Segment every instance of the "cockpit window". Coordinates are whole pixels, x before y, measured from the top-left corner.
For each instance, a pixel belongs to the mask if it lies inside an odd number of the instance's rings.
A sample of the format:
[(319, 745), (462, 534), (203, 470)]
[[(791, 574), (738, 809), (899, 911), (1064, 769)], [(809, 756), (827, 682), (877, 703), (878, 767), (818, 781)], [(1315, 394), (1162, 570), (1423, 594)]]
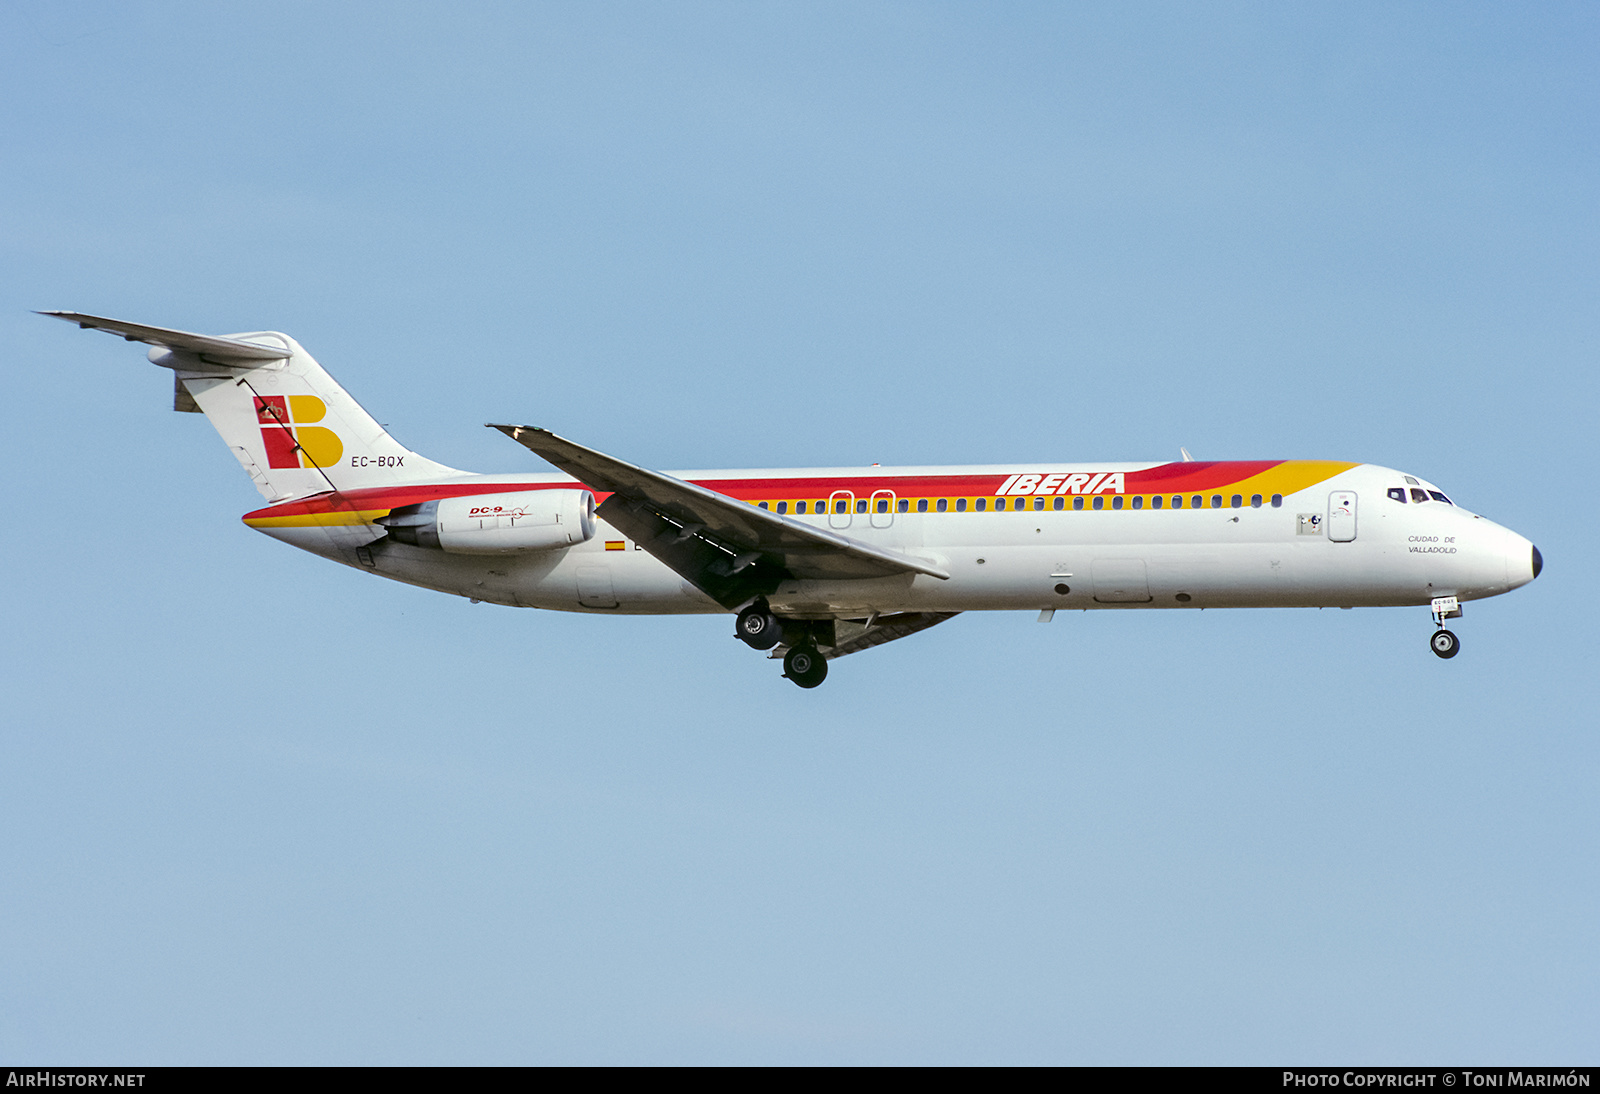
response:
[(1430, 490), (1428, 493), (1434, 500), (1448, 504), (1454, 505), (1443, 493), (1435, 490)]
[(1404, 504), (1406, 501), (1406, 494), (1404, 488), (1395, 487), (1387, 489), (1387, 496), (1391, 499)]
[(1427, 491), (1417, 487), (1412, 487), (1410, 490), (1411, 500), (1418, 503), (1429, 501)]

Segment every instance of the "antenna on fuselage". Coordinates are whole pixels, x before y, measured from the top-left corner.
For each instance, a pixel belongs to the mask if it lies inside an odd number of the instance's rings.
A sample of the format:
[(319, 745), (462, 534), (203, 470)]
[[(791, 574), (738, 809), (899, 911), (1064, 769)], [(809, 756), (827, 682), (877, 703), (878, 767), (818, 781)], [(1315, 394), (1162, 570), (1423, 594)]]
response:
[(1194, 462), (1194, 459), (1185, 447), (1180, 447), (1180, 454), (1181, 452), (1183, 462)]

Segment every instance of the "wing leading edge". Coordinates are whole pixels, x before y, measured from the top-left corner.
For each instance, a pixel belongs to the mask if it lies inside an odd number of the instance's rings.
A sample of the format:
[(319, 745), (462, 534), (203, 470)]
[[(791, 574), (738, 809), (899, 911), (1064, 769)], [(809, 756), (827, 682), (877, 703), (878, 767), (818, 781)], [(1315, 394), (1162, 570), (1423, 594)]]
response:
[(771, 594), (782, 580), (872, 578), (911, 573), (947, 580), (950, 575), (927, 561), (883, 549), (752, 506), (728, 496), (600, 453), (537, 427), (490, 424), (588, 487), (611, 493), (597, 514), (725, 607), (734, 608), (758, 596)]

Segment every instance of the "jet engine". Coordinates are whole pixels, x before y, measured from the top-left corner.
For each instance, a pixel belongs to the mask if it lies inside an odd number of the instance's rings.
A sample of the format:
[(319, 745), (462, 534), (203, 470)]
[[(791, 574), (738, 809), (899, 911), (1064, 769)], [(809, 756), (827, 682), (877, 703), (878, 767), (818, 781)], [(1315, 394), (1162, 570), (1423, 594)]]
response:
[(502, 554), (563, 548), (592, 539), (596, 529), (594, 496), (589, 491), (576, 489), (549, 489), (445, 498), (399, 508), (376, 520), (395, 541), (462, 554)]

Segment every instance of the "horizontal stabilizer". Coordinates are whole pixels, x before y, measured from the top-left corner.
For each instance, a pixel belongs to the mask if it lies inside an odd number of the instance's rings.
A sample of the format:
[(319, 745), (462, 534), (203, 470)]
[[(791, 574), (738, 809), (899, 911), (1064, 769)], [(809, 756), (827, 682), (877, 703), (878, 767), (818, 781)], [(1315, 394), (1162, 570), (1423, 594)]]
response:
[(81, 328), (99, 330), (118, 335), (127, 340), (198, 354), (222, 363), (247, 362), (263, 362), (286, 359), (293, 351), (284, 346), (277, 346), (149, 326), (69, 311), (42, 311), (37, 313), (75, 323)]

